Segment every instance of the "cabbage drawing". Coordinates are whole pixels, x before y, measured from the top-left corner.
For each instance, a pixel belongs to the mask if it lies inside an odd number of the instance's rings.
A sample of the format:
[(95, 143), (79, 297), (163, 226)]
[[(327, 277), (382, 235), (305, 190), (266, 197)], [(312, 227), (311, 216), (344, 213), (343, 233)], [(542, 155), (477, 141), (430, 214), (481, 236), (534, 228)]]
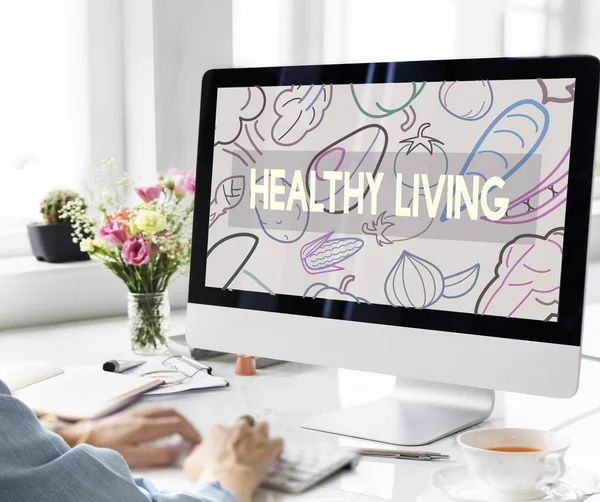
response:
[(274, 109), (277, 118), (272, 126), (271, 137), (276, 144), (282, 146), (291, 146), (297, 144), (310, 132), (316, 129), (324, 119), (325, 113), (332, 101), (333, 93), (333, 85), (316, 85), (312, 84), (304, 86), (291, 86), (278, 94), (275, 100)]
[(520, 235), (502, 247), (495, 270), (494, 278), (486, 285), (475, 306), (475, 314), (523, 318), (548, 321), (556, 320), (558, 315), (558, 307), (564, 231), (563, 226), (552, 230), (544, 236), (529, 234)]
[(446, 276), (441, 271), (435, 264), (405, 250), (394, 265), (386, 278), (384, 285), (385, 295), (391, 306), (420, 309), (429, 308), (443, 297), (450, 299), (460, 298), (468, 294), (475, 286), (479, 276), (480, 264), (476, 264), (460, 272)]
[(340, 271), (345, 270), (338, 264), (350, 258), (360, 251), (364, 245), (363, 239), (349, 237), (333, 239), (329, 238), (335, 233), (332, 231), (304, 245), (301, 249), (300, 254), (302, 265), (305, 271), (310, 274), (318, 274), (335, 271)]
[(309, 298), (318, 298), (332, 300), (341, 300), (351, 302), (371, 304), (370, 302), (364, 298), (356, 296), (348, 292), (347, 289), (350, 283), (354, 281), (356, 277), (353, 275), (347, 275), (341, 281), (339, 287), (331, 286), (321, 282), (315, 283), (309, 286), (304, 293), (302, 297)]

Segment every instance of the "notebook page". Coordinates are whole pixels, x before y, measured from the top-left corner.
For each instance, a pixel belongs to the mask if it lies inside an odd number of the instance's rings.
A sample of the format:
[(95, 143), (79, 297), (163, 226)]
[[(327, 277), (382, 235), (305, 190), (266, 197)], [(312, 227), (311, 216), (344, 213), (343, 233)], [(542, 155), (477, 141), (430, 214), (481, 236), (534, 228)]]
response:
[(16, 397), (20, 399), (38, 414), (54, 414), (66, 420), (74, 420), (95, 418), (115, 410), (129, 399), (160, 384), (160, 380), (151, 378), (130, 376), (102, 371), (98, 366), (67, 368), (63, 374), (30, 387), (24, 388), (15, 393)]
[(29, 386), (56, 376), (60, 375), (64, 372), (62, 368), (56, 366), (50, 363), (42, 362), (18, 362), (4, 365), (0, 365), (0, 378), (8, 387), (12, 393)]

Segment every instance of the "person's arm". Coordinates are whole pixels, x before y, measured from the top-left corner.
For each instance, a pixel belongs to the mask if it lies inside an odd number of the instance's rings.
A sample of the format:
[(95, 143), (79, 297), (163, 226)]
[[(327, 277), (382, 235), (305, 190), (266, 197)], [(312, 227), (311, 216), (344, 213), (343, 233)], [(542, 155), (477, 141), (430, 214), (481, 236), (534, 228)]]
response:
[(3, 500), (24, 500), (31, 502), (59, 501), (64, 502), (113, 502), (117, 500), (121, 502), (238, 502), (233, 494), (218, 483), (192, 484), (185, 492), (177, 493), (157, 492), (147, 480), (134, 480), (124, 459), (116, 451), (84, 445), (71, 449), (61, 437), (44, 429), (33, 412), (17, 399), (11, 396), (7, 387), (0, 381), (0, 492)]
[(45, 428), (60, 435), (69, 446), (73, 447), (79, 444), (83, 443), (102, 448), (109, 448), (118, 452), (125, 460), (130, 468), (151, 467), (158, 467), (171, 464), (180, 457), (180, 451), (178, 447), (158, 444), (152, 445), (147, 444), (174, 435), (178, 435), (192, 446), (198, 445), (201, 440), (199, 433), (184, 417), (171, 408), (146, 408), (131, 411), (123, 411), (110, 416), (90, 421), (83, 421), (71, 424), (60, 421), (56, 417), (48, 416), (41, 417), (40, 421)]

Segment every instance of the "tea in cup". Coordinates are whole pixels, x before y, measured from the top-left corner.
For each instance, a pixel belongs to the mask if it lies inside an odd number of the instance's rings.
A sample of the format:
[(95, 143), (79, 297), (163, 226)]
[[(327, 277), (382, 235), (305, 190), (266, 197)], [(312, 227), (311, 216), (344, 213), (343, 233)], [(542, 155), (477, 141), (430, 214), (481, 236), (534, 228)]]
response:
[(564, 456), (571, 442), (564, 434), (531, 429), (499, 428), (497, 429), (481, 429), (465, 432), (458, 437), (458, 442), (462, 449), (467, 465), (472, 476), (489, 490), (508, 500), (533, 500), (546, 496), (544, 488), (559, 481), (565, 473)]

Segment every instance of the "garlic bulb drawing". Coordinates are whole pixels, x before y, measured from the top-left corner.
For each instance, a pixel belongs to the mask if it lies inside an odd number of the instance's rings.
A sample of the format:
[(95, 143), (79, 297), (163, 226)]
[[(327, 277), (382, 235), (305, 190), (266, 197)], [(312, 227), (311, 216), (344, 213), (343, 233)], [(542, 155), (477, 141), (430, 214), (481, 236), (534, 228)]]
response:
[(480, 264), (476, 264), (460, 272), (445, 277), (438, 266), (423, 258), (404, 250), (401, 255), (390, 271), (385, 281), (384, 286), (385, 295), (389, 303), (393, 306), (420, 309), (424, 309), (430, 307), (443, 297), (451, 299), (467, 295), (476, 285), (480, 269)]

